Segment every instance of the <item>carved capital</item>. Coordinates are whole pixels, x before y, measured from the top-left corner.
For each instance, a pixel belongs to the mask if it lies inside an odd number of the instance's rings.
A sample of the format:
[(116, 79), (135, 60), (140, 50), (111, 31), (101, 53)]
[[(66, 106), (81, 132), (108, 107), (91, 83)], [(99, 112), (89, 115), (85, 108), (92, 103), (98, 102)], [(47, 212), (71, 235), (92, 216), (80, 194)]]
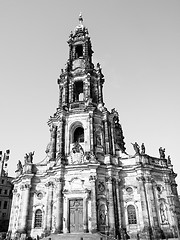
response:
[(28, 183), (24, 184), (24, 186), (25, 189), (30, 189), (31, 187), (32, 186)]
[(164, 181), (166, 184), (170, 184), (170, 179), (168, 177), (164, 177)]
[(145, 179), (146, 182), (151, 183), (152, 183), (152, 177), (150, 176), (146, 176)]
[(56, 178), (55, 181), (59, 183), (63, 183), (64, 181), (64, 180), (61, 176), (60, 178)]
[(90, 181), (96, 181), (97, 177), (94, 175), (90, 175), (89, 180)]
[(143, 176), (138, 176), (137, 178), (136, 176), (137, 181), (141, 182), (145, 182), (145, 177)]
[(109, 177), (106, 177), (106, 182), (113, 183), (115, 179), (111, 176), (107, 176)]
[(16, 188), (12, 190), (12, 193), (15, 195), (17, 193), (17, 189)]
[(54, 184), (52, 181), (50, 181), (46, 183), (45, 186), (48, 187), (52, 186), (53, 188)]

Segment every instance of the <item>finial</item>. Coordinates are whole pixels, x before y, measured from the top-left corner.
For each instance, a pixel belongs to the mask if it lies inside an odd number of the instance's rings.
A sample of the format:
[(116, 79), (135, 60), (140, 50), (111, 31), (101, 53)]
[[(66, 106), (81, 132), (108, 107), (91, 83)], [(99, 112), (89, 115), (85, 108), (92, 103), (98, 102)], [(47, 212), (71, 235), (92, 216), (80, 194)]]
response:
[(79, 21), (80, 25), (83, 25), (83, 21), (82, 14), (80, 11), (79, 17)]

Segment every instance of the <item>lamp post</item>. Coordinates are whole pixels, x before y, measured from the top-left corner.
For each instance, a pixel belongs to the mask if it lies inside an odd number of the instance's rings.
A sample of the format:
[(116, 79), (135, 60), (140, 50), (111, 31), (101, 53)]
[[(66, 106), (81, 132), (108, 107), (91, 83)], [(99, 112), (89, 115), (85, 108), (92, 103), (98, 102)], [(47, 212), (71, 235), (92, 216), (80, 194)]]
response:
[(7, 162), (9, 159), (10, 150), (9, 149), (5, 151), (3, 155), (2, 151), (0, 151), (0, 164), (1, 164), (0, 168), (1, 166), (0, 171), (0, 177), (4, 176), (3, 175), (3, 171), (5, 171), (4, 168), (6, 169), (7, 167)]

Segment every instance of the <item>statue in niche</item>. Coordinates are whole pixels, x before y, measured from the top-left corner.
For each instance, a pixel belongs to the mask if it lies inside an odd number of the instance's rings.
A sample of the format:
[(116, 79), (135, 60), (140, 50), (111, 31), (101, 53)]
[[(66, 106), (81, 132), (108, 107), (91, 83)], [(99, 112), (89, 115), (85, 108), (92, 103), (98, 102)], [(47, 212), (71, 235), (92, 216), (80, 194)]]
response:
[(135, 154), (139, 154), (140, 152), (140, 148), (137, 142), (133, 143), (135, 144), (131, 143), (133, 146), (135, 153)]
[(159, 150), (160, 157), (161, 159), (165, 159), (165, 147), (163, 150), (162, 147), (160, 147)]
[(33, 158), (34, 152), (35, 151), (31, 152), (28, 154), (26, 152), (25, 158), (24, 156), (25, 164), (29, 163), (28, 164), (33, 162)]
[(106, 225), (106, 211), (105, 206), (103, 203), (101, 206), (100, 204), (99, 213), (99, 221), (100, 225)]
[(164, 202), (161, 202), (160, 207), (160, 212), (161, 220), (163, 224), (168, 224), (167, 209), (167, 208)]
[(101, 142), (101, 134), (98, 130), (96, 133), (96, 144), (100, 146), (102, 145)]
[(102, 130), (101, 126), (98, 125), (96, 126), (94, 132), (95, 130), (95, 144), (98, 146), (102, 146)]
[(141, 148), (141, 154), (145, 154), (145, 147), (144, 143), (142, 143)]

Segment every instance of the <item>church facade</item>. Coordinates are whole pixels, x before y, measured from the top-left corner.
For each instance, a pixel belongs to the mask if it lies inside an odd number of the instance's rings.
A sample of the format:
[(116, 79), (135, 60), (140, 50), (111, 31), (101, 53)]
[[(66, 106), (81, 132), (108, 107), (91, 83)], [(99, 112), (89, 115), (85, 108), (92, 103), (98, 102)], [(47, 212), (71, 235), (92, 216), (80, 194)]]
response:
[(156, 239), (171, 238), (178, 239), (180, 226), (180, 205), (177, 190), (176, 178), (170, 158), (166, 159), (164, 149), (160, 148), (160, 158), (155, 158), (146, 154), (144, 144), (140, 148), (137, 142), (133, 144), (135, 152), (134, 156), (127, 155), (126, 151), (123, 133), (118, 113), (115, 109), (108, 111), (103, 101), (103, 90), (104, 78), (99, 62), (95, 67), (92, 61), (93, 52), (88, 30), (84, 25), (80, 14), (79, 24), (71, 34), (68, 41), (69, 49), (69, 57), (65, 69), (62, 69), (58, 80), (59, 92), (59, 101), (57, 110), (48, 122), (50, 133), (50, 141), (46, 150), (47, 158), (40, 163), (33, 163), (33, 152), (25, 155), (24, 163), (18, 162), (16, 173), (16, 177), (13, 183), (14, 185), (12, 207), (9, 228), (9, 233), (12, 239), (18, 236), (42, 237), (77, 233), (97, 236), (96, 239), (104, 239), (108, 236), (112, 236), (117, 239)]

